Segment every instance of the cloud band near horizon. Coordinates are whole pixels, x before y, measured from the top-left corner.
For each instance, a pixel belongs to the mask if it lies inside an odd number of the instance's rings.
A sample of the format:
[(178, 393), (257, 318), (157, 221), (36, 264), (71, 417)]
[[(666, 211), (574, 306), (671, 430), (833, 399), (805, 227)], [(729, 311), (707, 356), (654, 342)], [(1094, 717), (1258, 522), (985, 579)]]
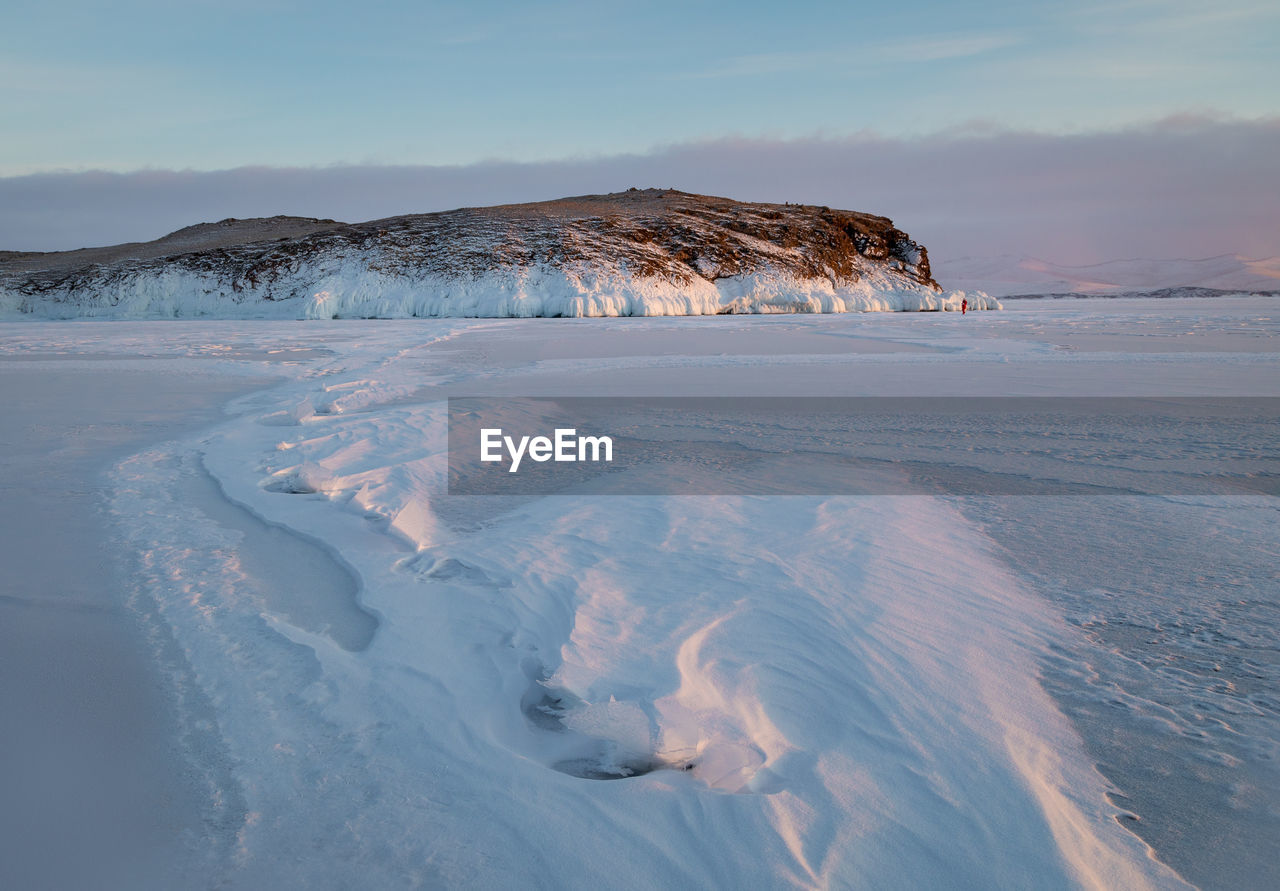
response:
[(220, 171), (55, 172), (0, 178), (0, 250), (58, 250), (152, 239), (194, 223), (282, 214), (356, 221), (469, 206), (526, 202), (656, 185), (744, 200), (821, 204), (888, 216), (928, 248), (934, 260), (1013, 254), (1075, 265), (1127, 257), (1196, 258), (1234, 252), (1260, 258), (1280, 254), (1280, 118), (1233, 120), (1188, 116), (1116, 131), (1073, 135), (969, 130), (907, 140), (867, 135), (782, 141), (727, 139), (670, 146), (647, 154), (531, 163), (485, 162), (464, 166), (338, 166), (318, 168), (247, 167)]

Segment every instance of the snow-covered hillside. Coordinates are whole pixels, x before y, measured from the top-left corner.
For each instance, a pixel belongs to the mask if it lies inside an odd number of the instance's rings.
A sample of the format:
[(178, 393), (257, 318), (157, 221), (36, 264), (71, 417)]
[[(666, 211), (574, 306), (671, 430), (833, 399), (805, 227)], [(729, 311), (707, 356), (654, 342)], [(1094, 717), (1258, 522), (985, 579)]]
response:
[(973, 309), (999, 308), (997, 301), (981, 293), (944, 292), (932, 278), (926, 250), (882, 217), (815, 206), (755, 204), (652, 188), (538, 203), (405, 216), (358, 224), (288, 217), (196, 225), (149, 243), (44, 254), (0, 253), (0, 318), (240, 318), (634, 316), (740, 313), (957, 310), (965, 298)]
[(1210, 296), (1216, 293), (1256, 293), (1280, 291), (1280, 257), (1252, 259), (1233, 253), (1199, 260), (1183, 259), (1164, 260), (1126, 259), (1085, 266), (1060, 265), (1037, 259), (1005, 255), (990, 257), (968, 257), (944, 262), (935, 270), (939, 280), (952, 287), (981, 290), (997, 297), (1034, 295), (1120, 296), (1169, 292), (1166, 296)]

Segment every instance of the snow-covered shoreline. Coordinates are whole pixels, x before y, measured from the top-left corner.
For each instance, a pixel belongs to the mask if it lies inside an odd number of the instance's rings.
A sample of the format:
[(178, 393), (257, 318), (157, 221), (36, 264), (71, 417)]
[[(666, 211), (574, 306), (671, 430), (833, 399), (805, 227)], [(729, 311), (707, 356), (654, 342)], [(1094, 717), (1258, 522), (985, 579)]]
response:
[(134, 272), (86, 290), (56, 289), (34, 297), (0, 287), (0, 320), (93, 318), (98, 319), (341, 319), (603, 317), (922, 311), (960, 311), (962, 301), (972, 310), (999, 309), (1001, 304), (981, 291), (943, 291), (876, 274), (850, 285), (836, 285), (830, 279), (804, 278), (776, 270), (709, 281), (697, 278), (681, 283), (664, 278), (586, 267), (501, 270), (474, 277), (414, 276), (377, 272), (368, 262), (354, 256), (273, 281), (272, 289), (234, 286), (223, 276), (180, 269)]

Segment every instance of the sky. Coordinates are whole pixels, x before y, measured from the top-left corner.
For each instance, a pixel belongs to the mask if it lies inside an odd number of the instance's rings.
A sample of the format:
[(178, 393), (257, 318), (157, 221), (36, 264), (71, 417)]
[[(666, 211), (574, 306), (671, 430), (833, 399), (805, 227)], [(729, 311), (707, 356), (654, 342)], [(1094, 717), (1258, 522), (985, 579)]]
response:
[[(1009, 192), (1016, 176), (1052, 191), (1065, 174), (1035, 155), (1071, 160), (1070, 146), (1131, 148), (1124, 134), (1167, 135), (1166, 153), (1203, 152), (1191, 180), (1229, 178), (1239, 155), (1259, 156), (1280, 113), (1280, 5), (1272, 1), (1117, 0), (1113, 2), (752, 2), (430, 2), (350, 3), (222, 0), (83, 2), (9, 0), (0, 35), (0, 198), (20, 194), (27, 203), (0, 202), (0, 249), (54, 249), (148, 237), (215, 215), (258, 216), (269, 198), (274, 212), (351, 218), (545, 196), (548, 175), (571, 191), (613, 191), (661, 170), (672, 182), (639, 182), (705, 192), (721, 182), (739, 197), (814, 200), (895, 216), (894, 205), (908, 208), (903, 228), (931, 227), (928, 204), (904, 182), (902, 201), (885, 194), (883, 177), (831, 170), (827, 186), (789, 165), (844, 151), (851, 172), (889, 146), (930, 165), (918, 178), (943, 188), (935, 218), (955, 199), (946, 189), (993, 176), (978, 147), (985, 139), (997, 157), (1021, 164), (998, 191)], [(174, 187), (167, 212), (149, 214), (165, 186), (235, 172), (258, 183), (238, 204)], [(1178, 189), (1187, 188), (1186, 216), (1206, 216), (1202, 183), (1189, 181), (1151, 206), (1151, 222), (1178, 210)], [(401, 177), (381, 203), (360, 196), (361, 179), (383, 167)], [(89, 221), (109, 216), (99, 175), (115, 173), (117, 224), (92, 228)], [(748, 164), (751, 175), (732, 180), (707, 159), (718, 146), (727, 166)], [(1111, 179), (1133, 159), (1089, 157)], [(1067, 263), (1103, 250), (1078, 246), (1048, 258)], [(309, 170), (314, 192), (290, 195)], [(1041, 255), (1057, 244), (1048, 226), (1044, 228)], [(1215, 130), (1233, 146), (1215, 149)], [(1040, 202), (1046, 221), (1060, 209)], [(1260, 250), (1280, 253), (1273, 239)]]

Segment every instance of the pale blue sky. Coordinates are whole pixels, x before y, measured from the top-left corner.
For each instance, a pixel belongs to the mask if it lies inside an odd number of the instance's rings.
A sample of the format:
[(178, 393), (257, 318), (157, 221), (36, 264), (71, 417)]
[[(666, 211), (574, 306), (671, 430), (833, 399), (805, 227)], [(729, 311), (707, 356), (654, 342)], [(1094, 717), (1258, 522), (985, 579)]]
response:
[(120, 0), (110, 3), (8, 0), (0, 33), (0, 177), (56, 170), (223, 169), (248, 165), (408, 164), (459, 165), (490, 159), (534, 161), (650, 152), (657, 147), (732, 136), (767, 139), (834, 138), (865, 132), (908, 138), (958, 128), (1027, 129), (1050, 133), (1111, 130), (1191, 111), (1254, 119), (1280, 113), (1280, 3), (1246, 0), (1213, 4), (1172, 0), (1064, 3), (1010, 2), (662, 2), (329, 3), (282, 0)]

